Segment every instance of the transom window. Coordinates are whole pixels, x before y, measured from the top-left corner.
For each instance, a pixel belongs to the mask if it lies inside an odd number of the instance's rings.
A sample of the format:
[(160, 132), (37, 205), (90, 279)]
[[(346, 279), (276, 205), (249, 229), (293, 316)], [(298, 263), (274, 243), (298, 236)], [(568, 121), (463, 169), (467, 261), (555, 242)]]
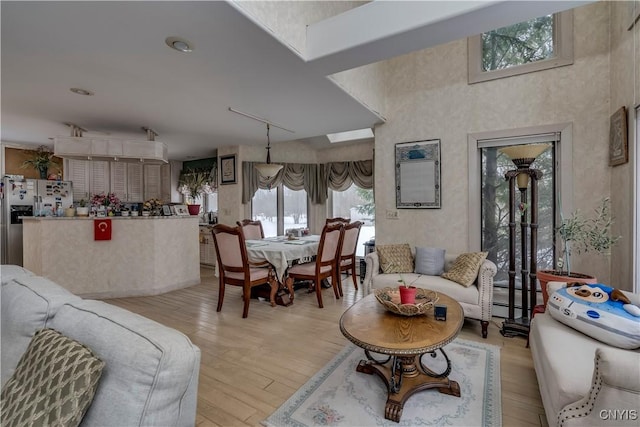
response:
[(573, 19), (572, 10), (551, 15), (543, 16), (509, 26), (486, 32), (468, 39), (469, 83), (474, 83), (568, 65), (573, 63)]

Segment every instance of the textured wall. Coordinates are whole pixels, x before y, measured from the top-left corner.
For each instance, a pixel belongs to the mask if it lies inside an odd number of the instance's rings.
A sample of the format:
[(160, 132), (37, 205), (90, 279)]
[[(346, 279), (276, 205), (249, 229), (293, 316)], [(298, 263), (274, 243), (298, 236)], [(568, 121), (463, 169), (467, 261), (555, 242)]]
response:
[[(471, 85), (467, 84), (467, 41), (460, 40), (386, 61), (386, 115), (389, 122), (376, 128), (375, 157), (376, 181), (376, 243), (408, 242), (412, 245), (431, 245), (443, 247), (450, 251), (461, 252), (468, 250), (468, 193), (467, 134), (472, 133), (569, 122), (573, 122), (574, 206), (584, 211), (595, 207), (602, 197), (609, 195), (610, 171), (608, 165), (609, 79), (609, 5), (601, 2), (574, 10), (574, 65)], [(395, 209), (394, 144), (401, 142), (441, 138), (442, 162), (442, 209), (398, 210), (399, 220), (386, 219), (386, 211)], [(575, 271), (584, 269), (605, 281), (609, 278), (608, 260), (589, 256), (574, 260)]]
[(609, 2), (611, 13), (611, 107), (609, 113), (612, 114), (623, 105), (627, 108), (628, 112), (629, 163), (616, 166), (611, 168), (611, 191), (612, 209), (615, 216), (614, 233), (623, 237), (611, 251), (611, 284), (622, 289), (632, 290), (633, 277), (633, 221), (634, 209), (633, 204), (635, 187), (633, 172), (636, 155), (634, 106), (640, 102), (639, 96), (640, 88), (640, 61), (640, 22), (635, 26), (632, 31), (628, 31), (631, 2)]

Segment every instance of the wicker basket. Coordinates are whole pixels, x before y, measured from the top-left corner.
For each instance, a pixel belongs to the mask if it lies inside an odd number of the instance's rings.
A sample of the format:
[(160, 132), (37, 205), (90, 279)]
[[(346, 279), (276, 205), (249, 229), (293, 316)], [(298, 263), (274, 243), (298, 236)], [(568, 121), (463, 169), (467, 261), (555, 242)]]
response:
[(427, 313), (439, 299), (437, 294), (435, 291), (419, 288), (417, 288), (415, 304), (400, 304), (400, 297), (398, 288), (385, 287), (387, 288), (375, 289), (374, 292), (376, 299), (382, 304), (384, 308), (396, 314), (407, 316), (423, 315)]

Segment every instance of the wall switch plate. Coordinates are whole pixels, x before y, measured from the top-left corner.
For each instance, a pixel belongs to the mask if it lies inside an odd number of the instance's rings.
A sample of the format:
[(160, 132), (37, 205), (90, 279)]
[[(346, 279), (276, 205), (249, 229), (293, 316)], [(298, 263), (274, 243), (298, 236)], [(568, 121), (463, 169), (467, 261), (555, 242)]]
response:
[(386, 213), (386, 218), (388, 219), (392, 219), (397, 220), (398, 218), (398, 211), (396, 210), (387, 210)]

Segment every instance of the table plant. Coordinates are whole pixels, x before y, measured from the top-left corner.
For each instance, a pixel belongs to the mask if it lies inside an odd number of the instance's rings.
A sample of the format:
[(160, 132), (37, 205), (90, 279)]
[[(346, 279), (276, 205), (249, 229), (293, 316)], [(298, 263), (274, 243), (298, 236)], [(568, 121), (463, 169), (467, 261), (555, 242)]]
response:
[(211, 173), (203, 171), (187, 170), (181, 174), (179, 181), (179, 191), (187, 197), (192, 203), (188, 203), (188, 207), (190, 215), (199, 215), (200, 205), (195, 202), (203, 194), (210, 194), (213, 190), (211, 184), (212, 180)]
[(400, 298), (401, 304), (414, 304), (417, 290), (416, 286), (409, 286), (404, 279), (401, 273), (398, 273), (400, 278), (398, 282), (402, 284), (399, 288)]
[(571, 270), (571, 258), (573, 253), (578, 254), (592, 252), (597, 252), (606, 256), (621, 237), (612, 235), (611, 228), (613, 221), (610, 206), (610, 199), (607, 197), (602, 200), (600, 204), (594, 211), (594, 216), (587, 218), (577, 209), (570, 218), (565, 218), (561, 213), (561, 224), (555, 229), (561, 244), (561, 254), (557, 261), (557, 270), (543, 270), (536, 272), (541, 285), (545, 306), (548, 299), (547, 284), (550, 281), (593, 283), (597, 283), (597, 277), (590, 275), (576, 272)]
[(46, 145), (42, 145), (34, 150), (27, 150), (27, 152), (31, 157), (27, 159), (22, 163), (21, 168), (25, 168), (32, 167), (38, 171), (40, 179), (47, 179), (48, 169), (53, 166), (59, 167), (53, 158), (54, 154)]

